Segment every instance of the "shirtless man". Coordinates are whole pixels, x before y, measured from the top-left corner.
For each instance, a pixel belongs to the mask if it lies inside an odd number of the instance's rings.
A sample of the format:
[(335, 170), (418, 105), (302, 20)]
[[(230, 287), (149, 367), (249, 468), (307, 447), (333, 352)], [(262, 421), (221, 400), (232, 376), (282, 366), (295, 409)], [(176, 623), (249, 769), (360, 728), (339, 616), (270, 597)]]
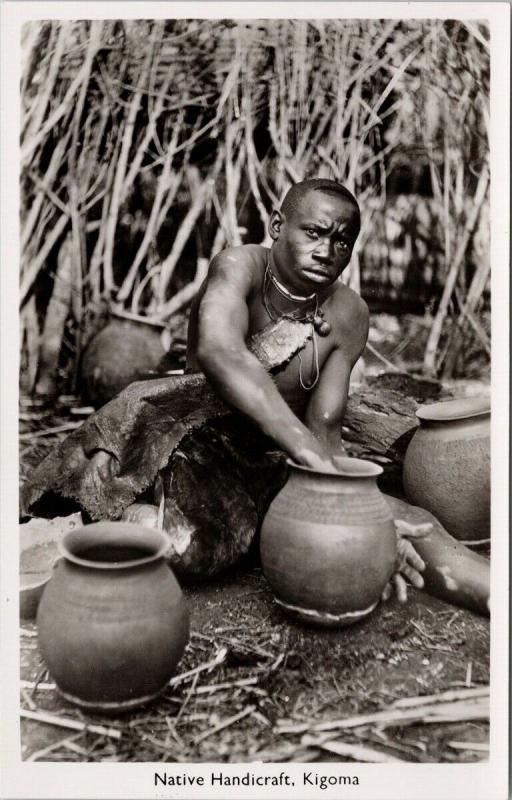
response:
[[(189, 325), (188, 364), (202, 370), (225, 401), (249, 417), (298, 463), (313, 467), (321, 465), (333, 454), (343, 454), (340, 432), (346, 405), (351, 371), (365, 346), (368, 333), (369, 315), (366, 303), (354, 292), (338, 280), (349, 263), (360, 228), (360, 214), (356, 201), (346, 189), (333, 181), (311, 180), (295, 185), (288, 193), (280, 211), (275, 210), (270, 217), (269, 232), (273, 240), (270, 250), (258, 244), (227, 248), (213, 259), (208, 276), (192, 309)], [(288, 315), (301, 319), (317, 313), (316, 332), (304, 351), (273, 379), (245, 346), (249, 337), (277, 318)]]
[[(349, 263), (360, 228), (360, 212), (356, 200), (345, 187), (333, 181), (318, 179), (295, 184), (287, 194), (280, 210), (274, 210), (269, 221), (269, 232), (273, 242), (270, 250), (258, 244), (227, 248), (213, 259), (208, 276), (194, 304), (189, 322), (188, 367), (202, 370), (223, 399), (250, 419), (297, 463), (314, 468), (329, 465), (332, 456), (344, 454), (341, 436), (341, 425), (347, 401), (351, 370), (364, 349), (368, 335), (369, 315), (366, 303), (339, 279)], [(248, 338), (274, 320), (287, 315), (300, 319), (312, 319), (315, 331), (305, 349), (275, 376), (270, 376), (246, 345)], [(400, 569), (415, 586), (422, 587), (424, 562), (406, 539), (400, 542)], [(394, 581), (399, 600), (406, 600), (406, 583), (401, 575), (395, 574)]]

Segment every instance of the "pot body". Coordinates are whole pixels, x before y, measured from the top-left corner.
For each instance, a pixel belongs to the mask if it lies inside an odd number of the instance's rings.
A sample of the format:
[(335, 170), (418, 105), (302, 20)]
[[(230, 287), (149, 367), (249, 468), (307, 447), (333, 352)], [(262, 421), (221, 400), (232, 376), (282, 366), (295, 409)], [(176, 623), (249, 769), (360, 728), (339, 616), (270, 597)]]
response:
[(87, 526), (65, 537), (61, 548), (62, 556), (44, 593), (37, 616), (40, 649), (60, 693), (67, 699), (87, 709), (109, 712), (132, 708), (149, 701), (164, 689), (185, 649), (189, 634), (189, 616), (179, 585), (163, 558), (166, 542), (161, 533), (125, 523), (100, 523)]
[(470, 415), (470, 403), (468, 407), (467, 416), (450, 418), (455, 400), (419, 408), (420, 426), (415, 433), (407, 449), (403, 469), (403, 483), (406, 496), (409, 501), (432, 512), (450, 533), (459, 540), (474, 541), (488, 538), (490, 534), (490, 413), (476, 410), (474, 416)]
[(278, 602), (287, 610), (308, 623), (330, 626), (343, 626), (356, 622), (371, 613), (378, 604), (381, 594), (393, 571), (396, 557), (396, 536), (391, 512), (376, 484), (376, 476), (382, 472), (379, 466), (357, 459), (339, 458), (340, 473), (317, 472), (291, 463), (288, 481), (271, 505), (263, 523), (260, 546), (263, 569)]
[(80, 372), (81, 383), (86, 396), (95, 408), (99, 408), (110, 400), (131, 383), (139, 379), (142, 373), (156, 369), (165, 352), (160, 339), (160, 331), (148, 325), (126, 320), (112, 319), (86, 346), (81, 363)]

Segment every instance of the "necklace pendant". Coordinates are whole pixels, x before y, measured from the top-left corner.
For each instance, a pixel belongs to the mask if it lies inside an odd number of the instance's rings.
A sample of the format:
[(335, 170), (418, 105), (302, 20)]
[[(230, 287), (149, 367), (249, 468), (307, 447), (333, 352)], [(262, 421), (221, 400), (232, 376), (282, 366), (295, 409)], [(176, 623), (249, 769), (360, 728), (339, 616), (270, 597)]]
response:
[(315, 314), (313, 320), (313, 324), (318, 334), (323, 337), (327, 336), (331, 331), (331, 327), (329, 323), (324, 320), (322, 312)]

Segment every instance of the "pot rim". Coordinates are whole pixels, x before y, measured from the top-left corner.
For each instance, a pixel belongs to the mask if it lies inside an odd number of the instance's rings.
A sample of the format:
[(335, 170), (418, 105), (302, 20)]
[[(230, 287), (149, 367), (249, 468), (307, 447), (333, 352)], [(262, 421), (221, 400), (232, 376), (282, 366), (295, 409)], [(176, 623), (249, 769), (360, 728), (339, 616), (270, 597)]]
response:
[(356, 478), (375, 478), (383, 473), (383, 468), (371, 461), (348, 456), (333, 456), (333, 460), (340, 466), (336, 470), (325, 467), (326, 469), (314, 468), (299, 464), (290, 458), (286, 459), (286, 463), (293, 468), (305, 472), (324, 476)]
[(431, 404), (421, 405), (415, 412), (417, 417), (420, 421), (433, 422), (446, 422), (484, 416), (489, 415), (491, 410), (490, 401), (487, 397), (478, 396), (478, 397), (459, 398), (451, 400), (438, 402)]
[[(168, 543), (163, 533), (134, 523), (116, 522), (100, 522), (86, 525), (65, 535), (58, 544), (59, 551), (64, 559), (80, 566), (102, 570), (112, 570), (129, 569), (151, 563), (162, 558), (167, 550)], [(132, 546), (142, 547), (150, 551), (147, 555), (140, 558), (111, 562), (91, 560), (80, 556), (80, 550), (97, 545)]]

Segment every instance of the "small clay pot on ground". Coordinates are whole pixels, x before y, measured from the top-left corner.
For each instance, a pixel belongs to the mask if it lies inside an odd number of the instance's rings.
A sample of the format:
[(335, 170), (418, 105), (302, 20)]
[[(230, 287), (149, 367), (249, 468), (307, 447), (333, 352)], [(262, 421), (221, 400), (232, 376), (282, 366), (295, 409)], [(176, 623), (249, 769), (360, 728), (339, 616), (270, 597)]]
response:
[(403, 483), (406, 496), (411, 503), (426, 509), (435, 515), (446, 529), (456, 538), (466, 542), (485, 540), (490, 536), (490, 406), (487, 398), (464, 398), (421, 406), (416, 413), (420, 423), (407, 449), (403, 469)]
[(353, 458), (341, 457), (337, 459), (338, 471), (326, 472), (310, 469), (289, 461), (290, 473), (288, 481), (271, 505), (263, 523), (260, 546), (263, 569), (279, 604), (290, 613), (308, 623), (334, 627), (348, 625), (363, 619), (374, 610), (393, 571), (396, 555), (396, 535), (392, 515), (384, 497), (377, 487), (376, 480), (383, 470), (371, 462)]
[(167, 685), (184, 651), (189, 635), (189, 616), (179, 585), (164, 559), (167, 543), (161, 532), (126, 523), (94, 523), (66, 535), (60, 544), (61, 558), (45, 591), (39, 607), (37, 619), (40, 649), (59, 691), (63, 697), (87, 710), (110, 712), (127, 710), (145, 703), (157, 696)]

